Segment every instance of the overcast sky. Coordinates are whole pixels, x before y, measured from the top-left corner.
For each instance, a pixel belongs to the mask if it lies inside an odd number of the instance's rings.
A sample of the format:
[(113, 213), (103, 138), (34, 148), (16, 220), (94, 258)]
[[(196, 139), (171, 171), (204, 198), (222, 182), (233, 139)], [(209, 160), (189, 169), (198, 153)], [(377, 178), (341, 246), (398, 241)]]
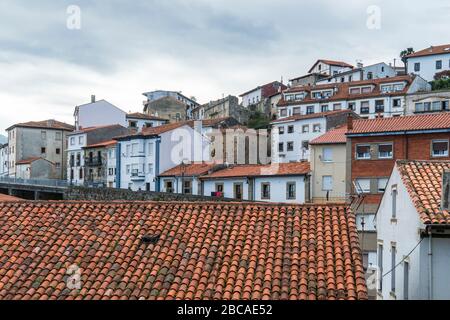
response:
[[(127, 111), (142, 111), (143, 92), (161, 89), (181, 91), (188, 96), (194, 96), (202, 103), (230, 94), (237, 95), (258, 85), (283, 78), (286, 82), (290, 78), (304, 74), (318, 58), (340, 60), (353, 64), (359, 59), (368, 64), (383, 61), (390, 63), (405, 47), (413, 47), (417, 50), (432, 45), (450, 43), (450, 4), (448, 0), (343, 1), (329, 0), (302, 1), (274, 0), (166, 0), (102, 1), (0, 0), (0, 135), (8, 125), (20, 122), (53, 118), (72, 123), (74, 106), (88, 102), (92, 93)], [(81, 10), (81, 29), (67, 29), (67, 19), (73, 17), (66, 12), (69, 5), (77, 5)], [(368, 28), (367, 21), (373, 21), (367, 10), (373, 4), (380, 8), (380, 28)]]

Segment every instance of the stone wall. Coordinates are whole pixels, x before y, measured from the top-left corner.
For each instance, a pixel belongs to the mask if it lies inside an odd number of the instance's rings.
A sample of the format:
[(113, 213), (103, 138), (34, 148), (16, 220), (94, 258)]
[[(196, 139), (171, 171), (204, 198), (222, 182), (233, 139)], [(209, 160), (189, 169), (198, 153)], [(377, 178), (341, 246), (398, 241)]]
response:
[(211, 197), (207, 196), (189, 195), (170, 193), (139, 191), (132, 191), (123, 189), (103, 188), (70, 187), (65, 193), (63, 198), (66, 200), (91, 201), (113, 201), (117, 200), (128, 201), (183, 201), (196, 202), (217, 201), (217, 200), (229, 202), (236, 201), (235, 199), (219, 198)]

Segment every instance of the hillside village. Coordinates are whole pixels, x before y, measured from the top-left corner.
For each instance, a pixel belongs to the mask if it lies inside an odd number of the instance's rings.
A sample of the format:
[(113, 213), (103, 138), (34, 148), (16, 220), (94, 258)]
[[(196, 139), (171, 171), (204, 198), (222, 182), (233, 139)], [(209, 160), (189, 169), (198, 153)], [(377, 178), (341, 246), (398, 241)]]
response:
[[(88, 103), (74, 107), (74, 122), (69, 124), (53, 119), (30, 119), (26, 122), (13, 124), (6, 130), (7, 141), (0, 145), (0, 216), (4, 216), (0, 234), (13, 234), (15, 225), (40, 225), (47, 230), (35, 255), (47, 257), (48, 269), (75, 264), (89, 271), (103, 270), (102, 275), (82, 275), (87, 287), (67, 289), (61, 275), (49, 278), (40, 273), (43, 266), (36, 264), (29, 281), (18, 275), (29, 256), (19, 244), (11, 242), (10, 253), (18, 256), (8, 266), (0, 264), (0, 299), (104, 299), (363, 299), (403, 300), (414, 299), (450, 299), (450, 279), (446, 274), (449, 259), (450, 144), (450, 43), (408, 52), (402, 56), (404, 68), (381, 62), (371, 65), (323, 59), (313, 62), (307, 73), (289, 80), (250, 85), (238, 96), (229, 95), (203, 104), (181, 92), (160, 90), (143, 93), (145, 100), (133, 113), (93, 95)], [(88, 193), (97, 190), (119, 190), (130, 197), (109, 202), (66, 199), (54, 203), (38, 193), (27, 201), (7, 185), (45, 184), (49, 181)], [(134, 194), (180, 195), (181, 201), (130, 202)], [(66, 225), (56, 224), (54, 216), (62, 212), (71, 217)], [(113, 263), (98, 265), (109, 256), (118, 257)], [(70, 232), (77, 233), (78, 227), (84, 230), (75, 241)], [(145, 256), (146, 249), (152, 252), (152, 262)], [(118, 249), (110, 249), (112, 241), (118, 242)], [(114, 239), (104, 235), (115, 231)], [(52, 239), (53, 247), (43, 243)], [(39, 233), (31, 228), (28, 235)]]

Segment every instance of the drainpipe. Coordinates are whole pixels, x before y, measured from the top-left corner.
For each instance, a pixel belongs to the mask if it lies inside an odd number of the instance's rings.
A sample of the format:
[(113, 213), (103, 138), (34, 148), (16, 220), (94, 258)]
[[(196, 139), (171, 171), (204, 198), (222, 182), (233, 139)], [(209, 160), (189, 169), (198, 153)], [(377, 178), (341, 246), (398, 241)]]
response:
[(116, 145), (116, 185), (116, 189), (120, 189), (121, 187), (121, 144), (119, 140)]
[(161, 139), (159, 136), (156, 140), (156, 145), (155, 164), (155, 190), (156, 192), (160, 192), (159, 174), (160, 174), (159, 169), (160, 171), (160, 145)]
[(428, 258), (429, 259), (428, 266), (428, 281), (429, 285), (428, 300), (433, 300), (433, 267), (432, 254), (433, 256), (432, 249), (432, 230), (431, 225), (428, 230), (429, 237), (429, 241)]

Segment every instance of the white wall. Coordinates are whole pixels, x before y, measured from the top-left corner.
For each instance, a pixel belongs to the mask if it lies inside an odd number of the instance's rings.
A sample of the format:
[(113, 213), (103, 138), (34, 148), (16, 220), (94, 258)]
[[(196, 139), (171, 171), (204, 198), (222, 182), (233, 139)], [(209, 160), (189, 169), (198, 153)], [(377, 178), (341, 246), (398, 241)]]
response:
[(117, 124), (127, 127), (126, 112), (122, 110), (108, 102), (104, 100), (98, 100), (100, 101), (79, 106), (78, 109), (78, 125), (83, 128), (97, 126), (101, 126)]
[[(305, 203), (305, 176), (292, 176), (288, 177), (275, 176), (271, 177), (259, 177), (255, 179), (255, 201), (261, 201), (277, 203), (293, 203), (300, 204)], [(296, 199), (287, 199), (287, 182), (295, 182), (296, 186)], [(270, 183), (270, 200), (262, 199), (261, 186), (262, 183)]]
[(199, 181), (198, 177), (186, 176), (184, 178), (178, 177), (161, 177), (159, 181), (160, 183), (160, 191), (163, 192), (167, 192), (166, 188), (165, 187), (165, 181), (172, 181), (173, 189), (174, 187), (174, 192), (177, 193), (182, 194), (183, 192), (183, 182), (188, 180), (192, 181), (191, 183), (192, 189), (192, 193), (190, 194), (197, 195), (201, 195), (201, 191), (199, 187)]
[[(412, 73), (420, 75), (423, 78), (428, 81), (433, 81), (435, 73), (441, 72), (446, 70), (450, 70), (450, 52), (447, 54), (434, 55), (419, 57), (414, 57), (408, 58), (407, 63), (407, 72), (408, 74)], [(436, 60), (442, 60), (442, 69), (436, 69)], [(414, 68), (415, 63), (420, 63), (420, 71), (415, 71)]]
[(8, 150), (8, 145), (4, 145), (4, 147), (1, 147), (0, 150), (0, 177), (3, 176), (7, 176), (8, 174), (9, 155), (8, 153), (9, 149)]
[[(302, 160), (309, 160), (310, 156), (310, 147), (307, 151), (302, 149), (302, 141), (310, 141), (322, 135), (326, 132), (326, 118), (321, 117), (319, 118), (315, 118), (292, 121), (281, 123), (276, 123), (272, 124), (272, 161), (284, 163), (290, 162), (294, 162)], [(280, 155), (279, 162), (276, 156), (278, 153), (278, 143), (283, 143), (284, 151), (279, 153)], [(278, 134), (278, 142), (275, 138), (275, 132), (280, 127), (284, 127), (284, 134)], [(287, 142), (293, 142), (294, 146), (292, 151), (287, 151)], [(316, 124), (320, 125), (320, 132), (313, 132), (313, 128)], [(303, 133), (302, 130), (304, 125), (309, 127), (309, 133)], [(294, 126), (294, 133), (288, 133), (288, 127), (292, 125)]]
[[(84, 178), (85, 174), (84, 169), (84, 163), (85, 161), (84, 156), (84, 152), (83, 148), (87, 145), (87, 133), (82, 133), (78, 134), (68, 135), (68, 145), (67, 150), (68, 154), (67, 159), (67, 181), (75, 185), (82, 185), (84, 182)], [(77, 156), (79, 153), (81, 161), (79, 166), (77, 166)], [(74, 162), (71, 168), (71, 158), (72, 154), (74, 158)], [(74, 179), (71, 179), (71, 170), (73, 170), (74, 175)], [(80, 169), (83, 173), (81, 178), (80, 176)]]
[[(396, 243), (396, 263), (399, 263), (416, 245), (420, 240), (419, 229), (424, 227), (420, 221), (419, 216), (411, 200), (407, 190), (403, 183), (396, 165), (387, 186), (377, 213), (377, 235), (378, 243), (383, 243), (383, 274), (392, 269), (391, 258), (391, 244)], [(420, 286), (420, 263), (422, 247), (418, 247), (409, 257), (410, 268), (409, 273), (409, 299), (427, 299), (427, 289)], [(402, 263), (396, 269), (396, 286), (395, 296), (391, 295), (391, 274), (386, 275), (383, 279), (383, 286), (380, 298), (387, 300), (395, 299), (402, 300), (404, 295), (403, 290), (403, 271), (404, 264)], [(391, 221), (392, 215), (392, 185), (397, 185), (398, 194), (396, 203), (397, 207), (396, 221)]]
[(117, 151), (116, 147), (108, 147), (107, 150), (107, 185), (108, 187), (117, 188), (116, 177), (117, 164), (116, 151)]
[(262, 90), (261, 89), (257, 89), (247, 94), (242, 97), (242, 104), (244, 107), (248, 107), (250, 105), (257, 103), (261, 101)]
[(249, 200), (248, 195), (248, 183), (247, 183), (245, 178), (236, 178), (234, 179), (218, 179), (204, 180), (204, 195), (207, 196), (211, 196), (211, 192), (215, 192), (216, 191), (215, 187), (216, 183), (223, 183), (224, 187), (224, 197), (227, 198), (234, 198), (234, 191), (233, 187), (234, 183), (242, 183), (243, 187), (243, 200)]
[(23, 179), (30, 179), (31, 177), (31, 165), (29, 164), (22, 164), (16, 166), (16, 178)]

